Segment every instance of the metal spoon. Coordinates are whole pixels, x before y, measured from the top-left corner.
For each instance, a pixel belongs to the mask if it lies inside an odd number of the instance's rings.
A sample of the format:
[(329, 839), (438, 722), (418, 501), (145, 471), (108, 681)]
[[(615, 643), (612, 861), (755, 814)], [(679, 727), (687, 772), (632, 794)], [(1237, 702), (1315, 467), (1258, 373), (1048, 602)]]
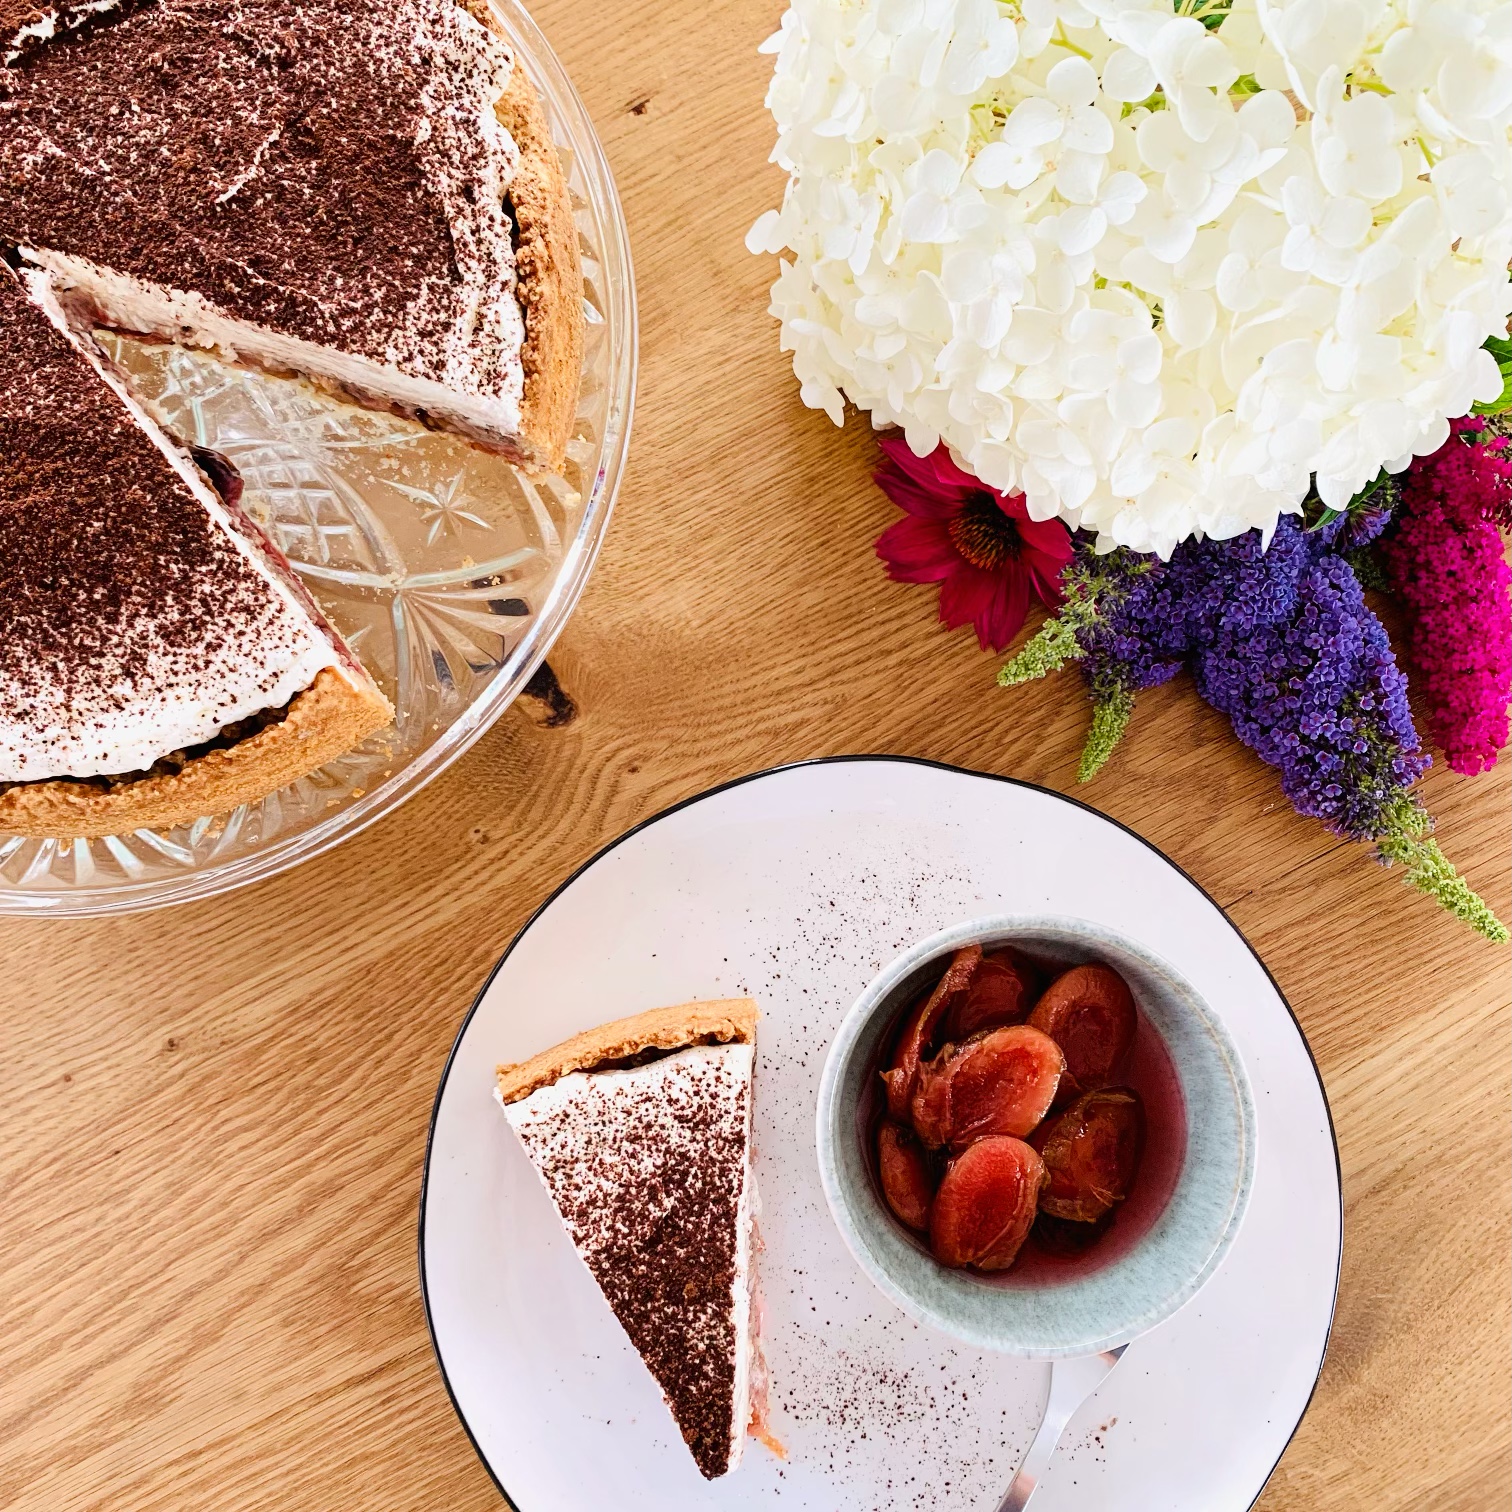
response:
[(1097, 1389), (1122, 1356), (1127, 1344), (1100, 1353), (1058, 1360), (1053, 1363), (1050, 1390), (1041, 1424), (997, 1512), (1023, 1512), (1049, 1465), (1060, 1438), (1074, 1413)]

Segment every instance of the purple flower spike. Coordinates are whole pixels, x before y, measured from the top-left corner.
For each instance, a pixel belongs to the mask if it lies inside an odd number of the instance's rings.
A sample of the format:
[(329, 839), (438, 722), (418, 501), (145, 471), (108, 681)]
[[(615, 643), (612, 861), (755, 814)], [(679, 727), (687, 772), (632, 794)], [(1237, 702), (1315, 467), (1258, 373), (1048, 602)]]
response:
[(1367, 605), (1352, 569), (1340, 558), (1325, 554), (1302, 575), (1291, 614), (1266, 625), (1236, 605), (1194, 662), (1198, 688), (1206, 700), (1228, 715), (1239, 738), (1280, 771), (1283, 789), (1299, 812), (1320, 819), (1355, 839), (1375, 840), (1385, 833), (1393, 799), (1427, 768), (1407, 702), (1405, 678), (1397, 666), (1384, 627)]

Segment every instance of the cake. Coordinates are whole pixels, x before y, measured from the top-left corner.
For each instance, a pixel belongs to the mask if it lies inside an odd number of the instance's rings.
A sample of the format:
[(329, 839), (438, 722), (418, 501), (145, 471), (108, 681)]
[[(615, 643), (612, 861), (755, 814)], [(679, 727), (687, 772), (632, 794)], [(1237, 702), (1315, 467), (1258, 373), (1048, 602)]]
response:
[(659, 1386), (700, 1472), (712, 1480), (739, 1465), (748, 1429), (764, 1437), (765, 1380), (757, 1339), (754, 1266), (756, 1200), (750, 1154), (756, 1005), (743, 999), (659, 1009), (601, 1026), (518, 1064), (499, 1067), (496, 1095), (581, 1257)]
[[(167, 826), (229, 809), (284, 785), (348, 749), (390, 721), (390, 706), (255, 525), (237, 507), (234, 471), (184, 452), (135, 405), (92, 345), (69, 329), (40, 272), (19, 277), (0, 262), (0, 830), (33, 835), (88, 836)], [(220, 492), (205, 467), (221, 476)]]
[(207, 347), (270, 371), (303, 375), (361, 403), (411, 415), (500, 452), (532, 471), (561, 470), (574, 409), (582, 354), (582, 280), (570, 203), (539, 99), (481, 0), (476, 12), (445, 0), (0, 0), (0, 240), (46, 272), (75, 320)]
[(100, 327), (212, 349), (228, 360), (313, 381), (344, 398), (454, 432), (534, 472), (562, 471), (582, 366), (582, 278), (570, 201), (539, 98), (480, 0), (171, 0), (0, 0), (0, 793), (0, 831), (67, 839), (166, 827), (249, 803), (316, 769), (388, 722), (393, 712), (270, 543), (238, 507), (239, 481), (228, 463), (178, 446), (133, 401), (92, 337)]

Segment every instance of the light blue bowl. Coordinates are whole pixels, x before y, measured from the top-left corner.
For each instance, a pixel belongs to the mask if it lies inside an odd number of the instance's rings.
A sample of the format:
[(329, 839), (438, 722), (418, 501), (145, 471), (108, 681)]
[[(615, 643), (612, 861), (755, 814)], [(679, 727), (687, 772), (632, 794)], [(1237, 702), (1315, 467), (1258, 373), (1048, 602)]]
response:
[[(1161, 1323), (1192, 1297), (1215, 1270), (1238, 1232), (1253, 1182), (1256, 1120), (1250, 1088), (1236, 1049), (1217, 1016), (1175, 969), (1121, 935), (1087, 920), (1043, 916), (996, 916), (964, 922), (920, 942), (890, 964), (850, 1009), (831, 1046), (821, 1079), (817, 1113), (817, 1143), (821, 1179), (833, 1217), (857, 1262), (877, 1286), (909, 1315), (971, 1345), (1041, 1359), (1068, 1357), (1110, 1349)], [(1177, 1072), (1185, 1103), (1187, 1141), (1184, 1162), (1169, 1203), (1134, 1247), (1093, 1272), (1042, 1286), (1015, 1286), (940, 1265), (887, 1211), (867, 1166), (858, 1124), (858, 1103), (899, 1014), (935, 978), (952, 952), (971, 942), (1018, 946), (1055, 963), (1104, 962), (1125, 977), (1146, 1019), (1162, 1037)]]

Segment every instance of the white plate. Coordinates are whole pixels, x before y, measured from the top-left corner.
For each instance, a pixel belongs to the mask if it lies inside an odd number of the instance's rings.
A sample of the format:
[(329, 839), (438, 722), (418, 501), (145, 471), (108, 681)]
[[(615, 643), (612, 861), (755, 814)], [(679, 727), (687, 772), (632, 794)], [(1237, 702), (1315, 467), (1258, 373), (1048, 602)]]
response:
[[(1322, 1363), (1335, 1301), (1342, 1231), (1338, 1160), (1324, 1092), (1299, 1026), (1258, 958), (1203, 890), (1136, 835), (1075, 801), (1032, 786), (910, 760), (858, 757), (785, 768), (714, 790), (643, 824), (596, 856), (546, 902), (504, 955), (465, 1022), (442, 1078), (433, 1118), (420, 1211), (421, 1282), (436, 1351), (455, 1406), (491, 1474), (521, 1512), (653, 1512), (772, 1507), (832, 1512), (994, 1508), (1038, 1422), (1049, 1366), (965, 1349), (905, 1318), (855, 1268), (825, 1208), (814, 1153), (814, 1098), (828, 1040), (851, 1002), (897, 951), (965, 916), (1012, 912), (1077, 914), (1119, 929), (1170, 961), (1221, 1014), (1244, 1059), (1258, 1107), (1258, 1157), (1252, 1203), (1234, 1248), (1206, 1288), (1166, 1324), (1135, 1342), (1099, 1394), (1075, 1418), (1035, 1502), (1035, 1512), (1240, 1512), (1254, 1501), (1305, 1410)], [(491, 1096), (495, 1063), (523, 1058), (586, 1026), (655, 1005), (749, 992), (761, 1002), (756, 1128), (775, 1429), (790, 1451), (785, 1463), (752, 1444), (739, 1471), (714, 1484), (700, 1479), (651, 1380), (574, 1251)]]

